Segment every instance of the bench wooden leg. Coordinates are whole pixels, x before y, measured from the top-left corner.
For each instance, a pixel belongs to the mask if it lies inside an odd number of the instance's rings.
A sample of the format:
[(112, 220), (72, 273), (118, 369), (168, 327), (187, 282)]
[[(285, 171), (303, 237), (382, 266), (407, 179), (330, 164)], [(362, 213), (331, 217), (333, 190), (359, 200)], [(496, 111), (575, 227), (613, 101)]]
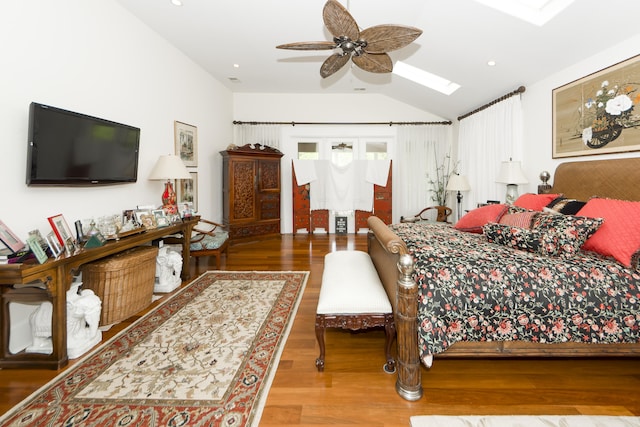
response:
[(321, 314), (317, 314), (316, 316), (315, 331), (320, 350), (319, 356), (316, 360), (316, 366), (319, 372), (324, 371), (325, 347), (324, 334), (325, 336), (325, 316)]

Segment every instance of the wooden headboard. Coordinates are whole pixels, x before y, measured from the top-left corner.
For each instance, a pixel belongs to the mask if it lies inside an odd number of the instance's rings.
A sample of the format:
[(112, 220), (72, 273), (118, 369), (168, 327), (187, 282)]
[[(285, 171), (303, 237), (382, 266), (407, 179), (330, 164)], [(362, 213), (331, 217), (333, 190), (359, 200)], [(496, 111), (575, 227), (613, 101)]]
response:
[(632, 158), (575, 162), (568, 162), (560, 164), (555, 171), (551, 193), (561, 193), (566, 197), (584, 201), (594, 196), (636, 201), (640, 200), (640, 157)]

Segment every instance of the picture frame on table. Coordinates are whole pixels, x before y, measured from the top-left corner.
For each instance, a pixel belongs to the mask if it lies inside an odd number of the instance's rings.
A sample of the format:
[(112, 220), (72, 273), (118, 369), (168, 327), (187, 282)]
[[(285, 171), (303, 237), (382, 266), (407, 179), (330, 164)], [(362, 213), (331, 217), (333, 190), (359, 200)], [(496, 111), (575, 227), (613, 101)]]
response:
[(185, 165), (186, 166), (197, 166), (197, 154), (198, 150), (197, 131), (196, 126), (177, 121), (174, 121), (174, 132), (175, 154), (178, 155)]
[(640, 108), (636, 101), (640, 85), (640, 54), (633, 57), (559, 87), (552, 90), (552, 158), (572, 157), (625, 152), (640, 151)]
[(139, 224), (147, 229), (153, 229), (157, 227), (156, 218), (152, 211), (148, 209), (141, 209), (135, 211), (135, 216), (138, 223)]
[(46, 241), (53, 257), (56, 258), (63, 252), (63, 250), (56, 236), (53, 231), (49, 233), (48, 233), (46, 237)]
[(10, 230), (6, 224), (0, 219), (0, 241), (8, 248), (14, 253), (19, 251), (24, 248), (25, 244), (14, 232)]
[(169, 220), (165, 214), (164, 210), (162, 209), (157, 209), (152, 211), (156, 221), (156, 224), (158, 228), (165, 227), (170, 225)]
[(48, 256), (43, 249), (37, 237), (32, 235), (27, 238), (27, 242), (32, 252), (34, 253), (39, 264), (42, 264), (48, 260)]
[[(70, 249), (68, 244), (73, 243), (75, 246), (75, 240), (72, 232), (67, 222), (62, 214), (58, 214), (47, 218), (55, 235), (61, 247)], [(71, 242), (68, 241), (71, 239)]]
[(186, 203), (190, 203), (193, 211), (197, 213), (197, 205), (198, 173), (190, 171), (191, 179), (177, 179), (177, 187), (176, 196), (178, 207)]

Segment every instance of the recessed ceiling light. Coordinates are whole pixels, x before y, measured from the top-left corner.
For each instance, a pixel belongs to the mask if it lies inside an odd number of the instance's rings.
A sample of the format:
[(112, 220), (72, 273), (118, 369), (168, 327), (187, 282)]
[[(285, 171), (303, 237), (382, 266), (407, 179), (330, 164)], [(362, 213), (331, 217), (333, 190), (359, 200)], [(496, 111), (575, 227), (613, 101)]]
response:
[(239, 68), (240, 66), (240, 65), (236, 63), (237, 64), (233, 64), (234, 69), (235, 68)]
[(575, 0), (475, 0), (486, 6), (491, 7), (505, 13), (539, 26), (542, 26), (570, 5)]
[(183, 4), (181, 0), (171, 0), (171, 3), (176, 6), (182, 6)]
[(492, 60), (489, 60), (487, 63), (487, 65), (492, 67), (496, 65), (496, 61)]
[(460, 85), (451, 81), (431, 73), (425, 71), (402, 62), (398, 60), (393, 67), (393, 74), (394, 74), (435, 90), (447, 95), (451, 94), (461, 87)]

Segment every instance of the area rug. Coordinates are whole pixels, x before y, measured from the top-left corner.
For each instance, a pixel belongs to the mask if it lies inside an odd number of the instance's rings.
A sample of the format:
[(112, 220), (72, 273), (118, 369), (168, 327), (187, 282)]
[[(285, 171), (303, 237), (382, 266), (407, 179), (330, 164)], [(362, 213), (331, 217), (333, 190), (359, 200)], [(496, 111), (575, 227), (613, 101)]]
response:
[(640, 427), (640, 417), (626, 416), (555, 415), (509, 416), (502, 415), (492, 416), (455, 416), (432, 415), (428, 416), (415, 416), (410, 418), (411, 427)]
[(82, 359), (0, 418), (2, 426), (185, 426), (249, 426), (258, 424), (267, 394), (308, 278), (308, 272), (224, 272), (215, 271), (205, 273), (160, 305)]

